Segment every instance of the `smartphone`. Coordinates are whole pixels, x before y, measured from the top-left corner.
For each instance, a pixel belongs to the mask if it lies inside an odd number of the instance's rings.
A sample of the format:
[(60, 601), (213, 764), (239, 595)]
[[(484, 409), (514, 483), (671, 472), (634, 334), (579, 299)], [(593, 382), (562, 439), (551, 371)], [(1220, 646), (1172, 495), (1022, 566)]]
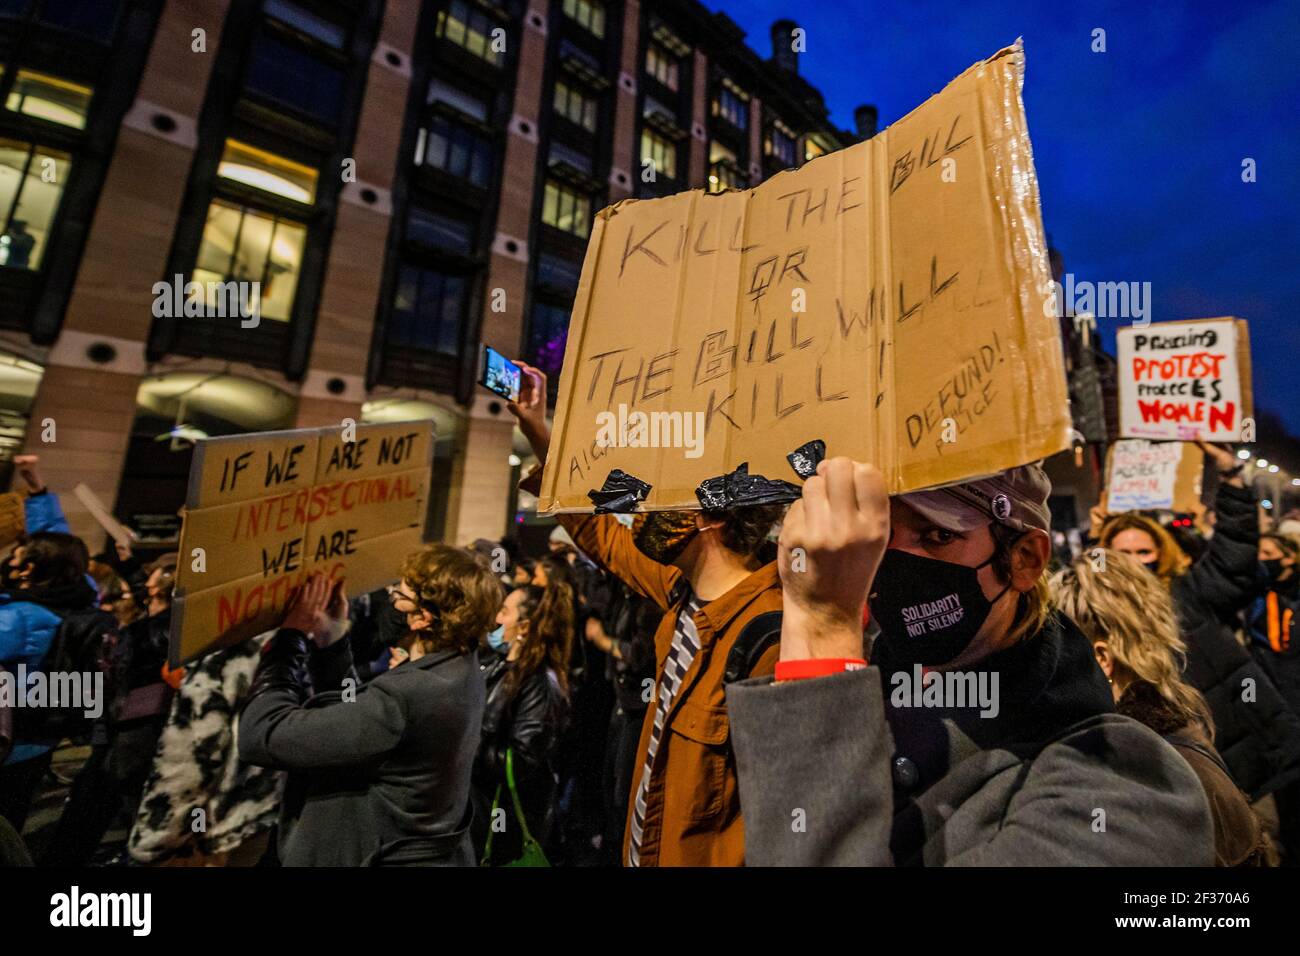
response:
[(522, 371), (520, 367), (489, 346), (484, 346), (481, 376), (479, 383), (489, 390), (512, 402), (518, 401), (522, 378)]

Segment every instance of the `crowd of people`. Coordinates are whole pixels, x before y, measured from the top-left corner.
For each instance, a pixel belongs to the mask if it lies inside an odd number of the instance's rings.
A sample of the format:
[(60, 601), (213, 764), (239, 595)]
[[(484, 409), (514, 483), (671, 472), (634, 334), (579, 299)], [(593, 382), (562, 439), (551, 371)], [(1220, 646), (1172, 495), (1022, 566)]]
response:
[[(349, 596), (346, 579), (307, 577), (274, 630), (170, 670), (167, 664), (175, 554), (142, 563), (125, 544), (94, 556), (70, 531), (33, 455), (17, 458), (27, 530), (0, 568), (0, 668), (29, 675), (74, 671), (102, 675), (105, 704), (95, 716), (58, 708), (0, 708), (0, 862), (52, 865), (858, 865), (1051, 864), (1272, 866), (1300, 861), (1300, 647), (1293, 632), (1300, 599), (1300, 522), (1265, 520), (1231, 452), (1202, 445), (1216, 475), (1209, 533), (1180, 539), (1145, 513), (1097, 514), (1092, 541), (1065, 556), (1053, 549), (1048, 477), (1034, 464), (956, 486), (890, 497), (873, 466), (836, 457), (821, 462), (796, 501), (714, 511), (562, 514), (543, 555), (525, 555), (514, 540), (430, 545), (404, 558), (396, 585)], [(520, 398), (509, 406), (540, 464), (549, 452), (545, 374), (525, 364)], [(69, 781), (56, 824), (24, 833), (33, 800), (55, 786), (54, 753), (71, 742), (89, 751)], [(540, 465), (521, 484), (537, 488)]]

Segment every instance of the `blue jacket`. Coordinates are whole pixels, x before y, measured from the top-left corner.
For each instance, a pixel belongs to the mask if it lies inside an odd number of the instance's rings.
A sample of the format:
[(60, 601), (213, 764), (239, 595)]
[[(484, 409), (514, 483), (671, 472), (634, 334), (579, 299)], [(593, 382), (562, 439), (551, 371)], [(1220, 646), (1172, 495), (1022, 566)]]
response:
[(57, 532), (70, 533), (70, 528), (63, 513), (58, 496), (47, 491), (37, 495), (30, 495), (24, 500), (25, 526), (26, 533), (49, 532)]
[[(57, 614), (38, 604), (24, 601), (12, 601), (9, 594), (0, 594), (0, 664), (13, 674), (19, 664), (25, 664), (29, 676), (43, 668), (61, 620)], [(4, 763), (10, 765), (39, 756), (54, 748), (50, 743), (25, 743), (17, 740), (10, 754)]]

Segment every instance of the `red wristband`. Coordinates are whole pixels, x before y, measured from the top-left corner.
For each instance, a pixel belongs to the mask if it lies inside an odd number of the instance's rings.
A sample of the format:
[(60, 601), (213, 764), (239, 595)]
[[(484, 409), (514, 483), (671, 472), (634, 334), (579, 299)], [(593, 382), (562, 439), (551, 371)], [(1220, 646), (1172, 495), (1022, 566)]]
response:
[(825, 658), (781, 661), (776, 663), (775, 676), (776, 681), (799, 680), (827, 676), (848, 671), (864, 669), (868, 666), (866, 660), (859, 658)]

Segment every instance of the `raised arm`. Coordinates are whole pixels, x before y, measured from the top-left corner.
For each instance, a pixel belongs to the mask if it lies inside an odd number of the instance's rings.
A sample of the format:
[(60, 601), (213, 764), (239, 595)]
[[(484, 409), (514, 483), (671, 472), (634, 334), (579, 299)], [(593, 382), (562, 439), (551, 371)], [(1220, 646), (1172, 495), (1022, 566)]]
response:
[[(730, 686), (727, 696), (745, 824), (746, 862), (758, 865), (889, 865), (893, 802), (889, 761), (893, 753), (878, 669), (868, 668), (783, 684), (757, 679)], [(838, 458), (823, 462), (785, 518), (779, 543), (779, 562), (784, 600), (780, 652), (781, 661), (862, 658), (862, 610), (889, 537), (889, 506), (881, 474), (873, 467)]]
[(1198, 443), (1219, 470), (1221, 478), (1215, 497), (1214, 508), (1216, 514), (1215, 529), (1204, 554), (1187, 572), (1187, 587), (1202, 605), (1224, 622), (1236, 614), (1256, 594), (1256, 573), (1258, 564), (1259, 521), (1255, 494), (1241, 478), (1239, 465), (1230, 453), (1213, 445)]
[[(669, 605), (669, 595), (679, 574), (676, 570), (651, 560), (636, 549), (631, 532), (612, 515), (590, 515), (562, 514), (557, 517), (580, 549), (599, 565), (625, 582), (631, 588), (666, 609)], [(541, 370), (516, 360), (523, 371), (519, 401), (507, 404), (540, 464), (521, 482), (520, 488), (536, 494), (540, 491), (542, 468), (546, 463), (550, 442), (550, 429), (545, 420), (547, 387), (546, 375)]]
[[(354, 700), (331, 699), (351, 672), (350, 646), (341, 639), (346, 632), (346, 600), (339, 582), (333, 583), (316, 574), (305, 583), (290, 606), (283, 625), (265, 651), (240, 719), (238, 742), (240, 758), (251, 764), (285, 770), (327, 770), (362, 765), (392, 750), (405, 732), (406, 716), (400, 700), (382, 686), (354, 684)], [(325, 696), (306, 703), (312, 693)]]

